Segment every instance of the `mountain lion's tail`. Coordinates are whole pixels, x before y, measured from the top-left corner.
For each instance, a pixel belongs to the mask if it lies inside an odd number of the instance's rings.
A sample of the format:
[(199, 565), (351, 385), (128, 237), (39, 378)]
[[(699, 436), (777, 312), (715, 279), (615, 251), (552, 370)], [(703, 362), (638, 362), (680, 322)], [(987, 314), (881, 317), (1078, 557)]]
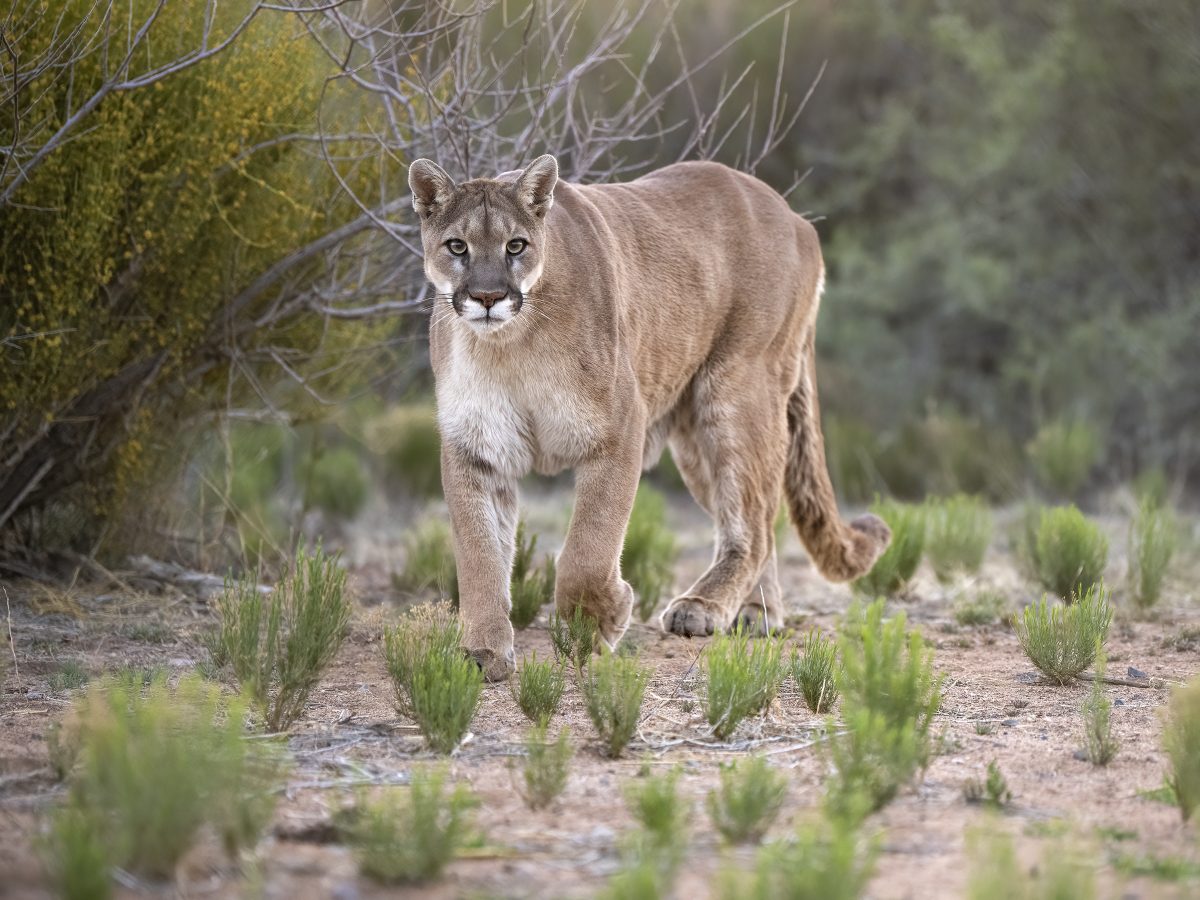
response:
[(822, 575), (830, 581), (841, 582), (858, 578), (869, 571), (891, 541), (891, 531), (881, 518), (870, 514), (862, 515), (847, 523), (840, 518), (827, 469), (816, 386), (813, 331), (810, 327), (805, 340), (804, 353), (805, 357), (798, 383), (789, 399), (787, 413), (790, 442), (785, 475), (784, 491), (791, 518), (811, 558)]

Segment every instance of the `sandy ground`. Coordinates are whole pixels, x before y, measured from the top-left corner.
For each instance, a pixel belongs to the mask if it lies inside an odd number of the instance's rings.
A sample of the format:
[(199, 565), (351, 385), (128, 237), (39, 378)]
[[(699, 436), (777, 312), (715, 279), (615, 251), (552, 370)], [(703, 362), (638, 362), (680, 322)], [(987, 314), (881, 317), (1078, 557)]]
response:
[[(380, 627), (397, 617), (404, 601), (389, 587), (388, 572), (402, 557), (398, 542), (376, 517), (350, 531), (348, 553), (358, 605), (351, 633), (289, 740), (296, 762), (270, 831), (251, 860), (236, 868), (206, 847), (184, 861), (177, 886), (125, 885), (121, 895), (290, 898), (423, 897), (580, 897), (594, 895), (620, 867), (619, 841), (631, 824), (621, 789), (644, 772), (682, 766), (681, 788), (692, 809), (690, 848), (674, 896), (707, 897), (722, 866), (749, 864), (752, 851), (722, 849), (703, 805), (721, 763), (759, 751), (790, 778), (788, 804), (767, 840), (782, 838), (819, 805), (827, 766), (821, 750), (825, 722), (807, 711), (789, 680), (768, 716), (743, 724), (728, 745), (714, 742), (701, 718), (697, 658), (705, 642), (664, 635), (653, 625), (635, 625), (628, 636), (655, 671), (637, 738), (620, 761), (599, 756), (576, 686), (569, 685), (558, 723), (570, 725), (576, 750), (569, 787), (554, 808), (531, 814), (513, 787), (526, 725), (505, 685), (488, 685), (470, 740), (448, 762), (453, 779), (469, 784), (481, 802), (476, 814), (483, 840), (433, 885), (388, 892), (357, 876), (353, 857), (331, 838), (331, 817), (361, 790), (405, 781), (416, 767), (436, 764), (411, 723), (397, 718), (382, 658)], [(954, 593), (984, 584), (1002, 590), (1015, 608), (1033, 599), (1035, 590), (1018, 575), (1000, 529), (987, 565), (973, 585), (940, 586), (924, 571), (893, 609), (904, 610), (935, 650), (935, 665), (946, 675), (942, 749), (923, 779), (869, 821), (883, 848), (867, 895), (874, 898), (963, 897), (970, 868), (966, 835), (994, 817), (964, 799), (962, 786), (996, 760), (1015, 797), (994, 825), (1015, 836), (1023, 865), (1034, 868), (1044, 853), (1072, 851), (1095, 867), (1103, 897), (1196, 896), (1200, 883), (1123, 875), (1113, 863), (1121, 856), (1200, 861), (1200, 841), (1174, 808), (1139, 795), (1162, 784), (1165, 758), (1160, 748), (1166, 688), (1108, 686), (1121, 752), (1107, 769), (1075, 757), (1082, 744), (1080, 706), (1088, 686), (1053, 687), (1037, 678), (1008, 626), (959, 627), (950, 612)], [(63, 794), (47, 767), (46, 729), (71, 703), (71, 692), (50, 689), (50, 676), (67, 660), (77, 660), (93, 676), (133, 664), (188, 671), (205, 657), (198, 635), (213, 622), (208, 604), (173, 588), (126, 575), (123, 586), (82, 580), (69, 590), (25, 580), (5, 581), (17, 667), (10, 665), (0, 702), (0, 895), (33, 898), (53, 895), (33, 848), (43, 814)], [(1200, 671), (1200, 637), (1182, 639), (1200, 620), (1189, 580), (1176, 576), (1165, 606), (1149, 621), (1121, 608), (1109, 638), (1110, 675), (1133, 667), (1153, 677), (1179, 682)], [(790, 536), (781, 562), (791, 626), (799, 633), (813, 624), (831, 632), (852, 597), (848, 589), (823, 583)], [(676, 586), (702, 571), (709, 553), (706, 526), (699, 513), (680, 502), (670, 512), (683, 547)], [(529, 518), (551, 548), (567, 515), (565, 494), (535, 496)], [(544, 610), (536, 624), (517, 635), (517, 655), (550, 650)]]

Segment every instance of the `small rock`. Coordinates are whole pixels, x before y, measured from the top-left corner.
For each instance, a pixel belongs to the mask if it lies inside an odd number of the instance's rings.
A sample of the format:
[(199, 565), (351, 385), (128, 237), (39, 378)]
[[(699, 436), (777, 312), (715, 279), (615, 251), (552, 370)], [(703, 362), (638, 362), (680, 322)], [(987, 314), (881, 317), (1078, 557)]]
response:
[(1147, 679), (1149, 675), (1131, 666), (1127, 668), (1127, 674), (1129, 678), (1136, 679)]
[(1123, 706), (1126, 702), (1119, 698), (1118, 698), (1114, 700), (1114, 706)]
[(1001, 725), (1005, 727), (1014, 727), (1019, 724), (1019, 720), (1015, 718), (1009, 718), (1011, 719), (1006, 719), (1001, 722)]
[(340, 883), (334, 887), (331, 896), (334, 900), (358, 900), (360, 895), (357, 886), (352, 883)]
[(1074, 759), (1082, 761), (1088, 761), (1087, 754), (1082, 749), (1074, 751), (1072, 755)]

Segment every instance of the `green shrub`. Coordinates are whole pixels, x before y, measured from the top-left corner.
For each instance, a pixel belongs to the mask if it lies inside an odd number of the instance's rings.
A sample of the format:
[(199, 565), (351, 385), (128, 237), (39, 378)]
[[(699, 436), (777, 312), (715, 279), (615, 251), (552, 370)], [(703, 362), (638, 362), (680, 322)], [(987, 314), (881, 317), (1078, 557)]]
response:
[(1148, 500), (1140, 502), (1129, 532), (1129, 572), (1133, 596), (1137, 604), (1144, 609), (1156, 604), (1161, 596), (1162, 586), (1169, 566), (1177, 547), (1178, 535), (1174, 517), (1169, 509)]
[(368, 476), (358, 455), (352, 448), (343, 446), (322, 451), (308, 462), (303, 478), (304, 502), (305, 508), (315, 508), (330, 516), (343, 519), (352, 519), (361, 511), (368, 497)]
[(1019, 519), (1017, 525), (1013, 548), (1020, 568), (1026, 576), (1035, 581), (1040, 579), (1041, 564), (1038, 558), (1037, 545), (1038, 530), (1046, 508), (1033, 501), (1026, 501), (1022, 505)]
[(440, 596), (456, 601), (458, 596), (458, 584), (457, 569), (452, 536), (449, 525), (443, 520), (431, 517), (406, 532), (402, 539), (406, 552), (405, 567), (402, 573), (394, 574), (392, 581), (397, 589), (413, 593), (434, 590)]
[(540, 568), (534, 568), (533, 562), (537, 543), (537, 536), (528, 534), (525, 523), (522, 519), (518, 524), (515, 540), (515, 552), (511, 583), (511, 605), (510, 619), (515, 628), (524, 629), (532, 623), (543, 605), (553, 599), (555, 586), (555, 565), (553, 557), (547, 556)]
[(266, 599), (259, 590), (256, 578), (244, 579), (228, 587), (216, 603), (220, 620), (219, 641), (223, 657), (229, 661), (243, 690), (251, 697), (270, 732), (287, 730), (302, 714), (307, 697), (339, 650), (348, 627), (351, 605), (345, 594), (345, 574), (336, 555), (328, 557), (319, 545), (313, 554), (299, 549), (295, 560)]
[(49, 676), (48, 685), (51, 691), (62, 692), (79, 689), (87, 684), (89, 680), (89, 674), (77, 660), (66, 660), (60, 664), (56, 670)]
[(758, 851), (754, 871), (749, 877), (744, 873), (726, 870), (721, 877), (719, 895), (724, 900), (856, 900), (863, 895), (872, 874), (878, 852), (876, 844), (860, 837), (855, 826), (846, 819), (836, 817), (801, 826), (792, 840), (768, 844)]
[(1170, 765), (1166, 778), (1185, 821), (1200, 807), (1200, 678), (1193, 678), (1188, 684), (1173, 691), (1168, 707), (1163, 740)]
[(995, 759), (988, 763), (985, 780), (971, 779), (964, 786), (964, 797), (968, 802), (985, 804), (994, 808), (998, 808), (1008, 805), (1012, 799), (1012, 793)]
[(445, 774), (441, 772), (413, 774), (406, 798), (402, 798), (398, 789), (390, 789), (380, 801), (362, 803), (355, 819), (346, 829), (346, 837), (356, 856), (363, 874), (385, 884), (426, 882), (437, 877), (471, 837), (471, 811), (478, 803), (465, 787), (457, 784), (448, 794), (445, 789)]
[(732, 632), (715, 635), (703, 653), (703, 666), (705, 677), (702, 701), (707, 720), (718, 740), (727, 740), (745, 717), (765, 711), (775, 697), (784, 675), (782, 656), (782, 638), (754, 638), (739, 626)]
[(883, 807), (913, 774), (926, 768), (932, 754), (932, 723), (941, 703), (942, 676), (934, 676), (931, 651), (926, 650), (919, 632), (907, 630), (903, 612), (884, 623), (884, 602), (878, 599), (863, 610), (856, 602), (846, 614), (839, 642), (842, 664), (837, 680), (842, 696), (842, 717), (847, 730), (829, 744), (834, 773), (828, 796), (830, 807), (838, 816), (849, 818), (860, 813), (863, 802), (871, 810)]
[(611, 757), (619, 757), (636, 731), (645, 690), (651, 674), (649, 670), (641, 666), (636, 658), (605, 651), (590, 662), (580, 682), (587, 712), (602, 742), (604, 751)]
[(1132, 486), (1134, 494), (1140, 505), (1144, 504), (1154, 508), (1160, 508), (1166, 506), (1170, 492), (1170, 486), (1166, 472), (1160, 467), (1152, 467), (1139, 472), (1135, 478)]
[(1043, 488), (1063, 498), (1074, 498), (1085, 483), (1092, 468), (1100, 458), (1101, 442), (1097, 431), (1088, 423), (1081, 421), (1069, 422), (1054, 422), (1042, 427), (1026, 448), (1037, 479)]
[(389, 675), (395, 689), (397, 710), (400, 714), (410, 718), (415, 718), (412, 702), (412, 686), (415, 674), (424, 659), (431, 655), (452, 655), (460, 650), (462, 635), (461, 622), (448, 602), (422, 604), (408, 610), (396, 626), (383, 631), (385, 658)]
[(1098, 527), (1092, 523), (1074, 506), (1047, 509), (1041, 513), (1036, 532), (1036, 558), (1038, 579), (1046, 589), (1069, 601), (1073, 595), (1084, 593), (1102, 582), (1108, 551), (1108, 541)]
[(1001, 592), (992, 590), (981, 590), (971, 595), (963, 594), (956, 598), (953, 604), (953, 613), (957, 624), (967, 626), (990, 625), (1006, 616), (1008, 608), (1008, 601)]
[(440, 442), (434, 406), (427, 404), (400, 405), (370, 421), (365, 428), (365, 440), (372, 453), (383, 458), (389, 478), (412, 496), (419, 498), (429, 498), (441, 495)]
[(632, 837), (629, 848), (635, 861), (651, 863), (660, 873), (664, 880), (670, 880), (686, 852), (690, 816), (687, 804), (678, 794), (677, 787), (681, 769), (674, 768), (662, 776), (648, 776), (630, 785), (626, 793), (627, 806), (640, 827)]
[(975, 573), (980, 569), (992, 535), (992, 515), (986, 503), (978, 498), (958, 494), (945, 499), (927, 502), (925, 515), (927, 526), (925, 553), (940, 581), (947, 582), (960, 573)]
[(1081, 860), (1055, 842), (1043, 850), (1041, 864), (1031, 869), (1025, 869), (1018, 861), (1011, 836), (988, 828), (967, 831), (967, 844), (970, 866), (966, 896), (971, 900), (1074, 900), (1089, 900), (1097, 895), (1090, 860)]
[(605, 900), (659, 900), (668, 895), (670, 886), (657, 867), (651, 862), (645, 861), (629, 867), (624, 868), (611, 878), (605, 889), (599, 896)]
[(892, 539), (888, 548), (868, 573), (854, 582), (854, 589), (869, 597), (890, 596), (901, 590), (913, 576), (921, 560), (925, 545), (926, 525), (924, 511), (921, 507), (892, 501), (877, 501), (871, 506), (871, 511), (883, 518), (891, 529)]
[(546, 807), (563, 791), (567, 783), (570, 762), (573, 756), (569, 728), (562, 728), (556, 740), (552, 742), (547, 740), (547, 726), (543, 723), (532, 726), (525, 747), (526, 753), (523, 769), (523, 788), (520, 793), (530, 809), (537, 810)]
[(666, 524), (666, 506), (664, 496), (644, 483), (638, 489), (626, 531), (621, 559), (621, 574), (634, 588), (636, 611), (642, 622), (649, 620), (663, 596), (671, 587), (674, 562), (678, 552), (674, 536)]
[(556, 612), (550, 615), (550, 634), (552, 645), (556, 657), (560, 662), (572, 664), (577, 673), (581, 673), (595, 651), (599, 635), (597, 622), (585, 613), (581, 606), (577, 606), (570, 617), (565, 619)]
[[(343, 270), (351, 243), (333, 244), (325, 261), (297, 251), (362, 215), (353, 198), (376, 176), (332, 169), (293, 135), (315, 132), (321, 97), (337, 67), (290, 15), (261, 15), (224, 51), (200, 60), (194, 48), (219, 46), (247, 10), (235, 4), (218, 4), (213, 16), (198, 15), (195, 5), (138, 0), (116, 4), (61, 0), (50, 12), (32, 11), (10, 37), (30, 76), (12, 98), (28, 121), (18, 135), (6, 127), (0, 146), (31, 139), (36, 148), (65, 126), (67, 139), (45, 157), (0, 211), (0, 335), (23, 337), (0, 368), (0, 397), (21, 399), (7, 406), (0, 441), (0, 484), (8, 497), (21, 458), (44, 458), (57, 472), (26, 499), (31, 507), (62, 500), (88, 516), (81, 538), (145, 524), (168, 511), (158, 500), (171, 494), (146, 488), (186, 459), (196, 430), (181, 435), (180, 422), (212, 422), (207, 413), (263, 403), (259, 391), (277, 393), (281, 362), (302, 378), (316, 377), (321, 394), (334, 398), (380, 358), (362, 347), (393, 326), (325, 319), (305, 300), (330, 277), (328, 262)], [(114, 91), (88, 110), (82, 104), (113, 76), (134, 82), (176, 57), (194, 62), (147, 86)], [(361, 97), (343, 95), (325, 120), (331, 134), (372, 114)], [(116, 64), (143, 23), (151, 27), (120, 71)], [(6, 183), (25, 166), (21, 151), (0, 176)], [(49, 51), (53, 64), (39, 66), (39, 55)], [(337, 374), (328, 372), (330, 359), (339, 359)], [(308, 413), (301, 400), (289, 412)], [(340, 143), (346, 153), (364, 145)]]
[(1038, 670), (1060, 685), (1066, 685), (1093, 663), (1106, 638), (1113, 612), (1106, 589), (1094, 585), (1072, 605), (1053, 604), (1045, 596), (1039, 603), (1028, 606), (1015, 621), (1015, 629), (1022, 648)]
[(449, 753), (461, 743), (478, 708), (483, 688), (483, 675), (477, 664), (461, 650), (461, 626), (447, 604), (428, 604), (410, 610), (397, 626), (384, 632), (384, 651), (387, 668), (395, 689), (397, 708), (416, 722), (434, 752)]
[(720, 788), (708, 794), (708, 808), (714, 827), (728, 843), (758, 843), (779, 814), (786, 798), (788, 783), (786, 776), (772, 769), (764, 757), (755, 756), (736, 764), (722, 768), (720, 775)]
[(566, 681), (562, 664), (556, 665), (548, 660), (539, 662), (535, 651), (530, 658), (524, 661), (515, 678), (510, 680), (510, 691), (524, 715), (536, 725), (544, 726), (557, 710), (565, 688)]
[(103, 824), (98, 818), (80, 809), (69, 806), (61, 809), (52, 816), (48, 831), (40, 846), (59, 895), (67, 900), (104, 900), (112, 895), (111, 863), (103, 834)]
[(1106, 667), (1106, 657), (1102, 647), (1097, 648), (1091, 692), (1081, 708), (1084, 722), (1085, 753), (1089, 761), (1098, 766), (1105, 766), (1114, 759), (1119, 749), (1119, 744), (1112, 734), (1111, 711), (1113, 705), (1105, 694), (1102, 686)]
[(77, 706), (78, 760), (70, 775), (67, 805), (55, 814), (48, 851), (60, 855), (50, 862), (64, 880), (86, 883), (94, 876), (97, 859), (150, 877), (169, 877), (203, 826), (213, 828), (229, 854), (255, 844), (274, 807), (274, 789), (281, 779), (281, 758), (270, 743), (245, 740), (242, 732), (245, 709), (237, 700), (223, 704), (219, 689), (193, 676), (183, 678), (173, 692), (160, 680), (146, 688), (112, 680), (96, 685)]
[(809, 710), (818, 714), (830, 711), (838, 699), (837, 675), (838, 663), (836, 641), (823, 637), (813, 628), (806, 635), (800, 652), (793, 650), (791, 661), (791, 671)]

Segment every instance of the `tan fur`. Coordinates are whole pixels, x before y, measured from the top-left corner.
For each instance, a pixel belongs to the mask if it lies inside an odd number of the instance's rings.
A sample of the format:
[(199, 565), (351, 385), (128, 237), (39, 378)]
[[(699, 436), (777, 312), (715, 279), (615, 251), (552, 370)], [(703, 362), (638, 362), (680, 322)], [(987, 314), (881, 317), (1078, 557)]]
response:
[[(454, 532), (466, 645), (492, 679), (505, 677), (513, 668), (509, 589), (518, 478), (530, 471), (576, 470), (577, 500), (558, 567), (555, 605), (568, 616), (578, 604), (598, 620), (604, 641), (615, 645), (628, 625), (633, 596), (618, 567), (624, 532), (643, 465), (653, 465), (668, 442), (688, 488), (716, 522), (716, 549), (711, 567), (663, 612), (663, 628), (682, 635), (712, 634), (740, 620), (764, 630), (783, 624), (772, 525), (781, 490), (802, 539), (819, 570), (830, 580), (848, 580), (867, 572), (891, 538), (887, 526), (871, 515), (847, 524), (840, 519), (825, 465), (812, 350), (823, 269), (816, 231), (775, 192), (755, 178), (714, 163), (678, 163), (626, 184), (588, 186), (558, 182), (554, 159), (543, 156), (523, 172), (456, 185), (428, 160), (414, 162), (409, 176), (422, 225), (427, 274), (438, 293), (429, 332), (443, 445), (443, 483)], [(468, 294), (488, 295), (508, 291), (489, 311)], [(505, 244), (515, 236), (529, 241), (519, 256), (506, 255)], [(445, 244), (465, 240), (469, 253), (456, 258)]]

